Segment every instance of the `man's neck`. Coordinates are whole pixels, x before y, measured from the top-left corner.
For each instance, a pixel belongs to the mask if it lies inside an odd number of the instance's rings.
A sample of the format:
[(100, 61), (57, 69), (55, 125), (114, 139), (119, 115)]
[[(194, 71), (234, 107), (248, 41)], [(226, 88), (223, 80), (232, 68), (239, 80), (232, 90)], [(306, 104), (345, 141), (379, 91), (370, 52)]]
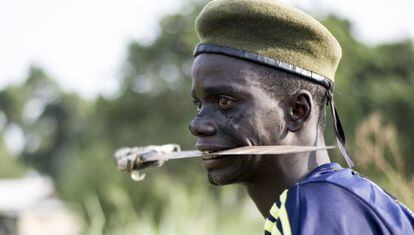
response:
[[(266, 217), (269, 215), (269, 211), (274, 202), (278, 201), (278, 196), (285, 190), (291, 188), (293, 185), (302, 180), (313, 170), (319, 166), (330, 162), (327, 150), (321, 151), (282, 156), (268, 156), (269, 159), (274, 157), (278, 158), (273, 164), (269, 164), (269, 168), (263, 171), (267, 173), (246, 184), (247, 192), (252, 199), (263, 216)], [(303, 160), (307, 158), (307, 161)]]

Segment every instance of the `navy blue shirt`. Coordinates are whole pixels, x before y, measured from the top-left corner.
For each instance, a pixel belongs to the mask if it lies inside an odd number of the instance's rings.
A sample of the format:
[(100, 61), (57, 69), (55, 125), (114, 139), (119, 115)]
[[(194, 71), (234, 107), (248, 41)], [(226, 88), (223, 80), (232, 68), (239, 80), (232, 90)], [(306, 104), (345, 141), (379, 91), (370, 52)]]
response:
[(411, 211), (384, 191), (378, 186), (351, 169), (346, 169), (335, 163), (330, 163), (318, 167), (314, 170), (303, 180), (281, 194), (278, 201), (271, 207), (270, 214), (265, 223), (265, 235), (288, 234), (316, 234), (320, 235), (345, 234), (414, 234), (414, 217)]

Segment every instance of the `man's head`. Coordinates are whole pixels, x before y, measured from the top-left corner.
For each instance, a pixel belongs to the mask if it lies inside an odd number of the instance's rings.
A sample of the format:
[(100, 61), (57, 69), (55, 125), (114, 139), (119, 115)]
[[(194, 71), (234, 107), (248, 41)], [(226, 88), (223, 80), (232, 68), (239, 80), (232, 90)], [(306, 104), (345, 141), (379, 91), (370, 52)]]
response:
[[(324, 126), (324, 107), (327, 91), (331, 88), (334, 75), (341, 53), (339, 45), (330, 33), (318, 22), (302, 12), (274, 1), (260, 0), (216, 0), (209, 3), (203, 10), (197, 20), (196, 27), (201, 41), (195, 50), (195, 59), (193, 67), (193, 83), (192, 92), (198, 113), (191, 123), (190, 130), (197, 137), (197, 147), (201, 150), (212, 151), (247, 145), (316, 145), (321, 138)], [(276, 169), (283, 158), (270, 158), (263, 156), (251, 156), (204, 160), (203, 162), (209, 173), (209, 180), (215, 184), (225, 184), (239, 182), (252, 182), (266, 176), (266, 172)]]
[[(248, 145), (313, 145), (323, 130), (323, 110), (326, 91), (322, 86), (305, 81), (291, 74), (246, 61), (222, 55), (210, 54), (202, 54), (195, 59), (193, 67), (193, 78), (192, 95), (198, 112), (190, 125), (191, 132), (198, 137), (196, 147), (203, 151), (213, 151)], [(208, 171), (210, 183), (219, 184), (225, 184), (239, 182), (249, 182), (265, 176), (260, 172), (266, 167), (277, 164), (277, 158), (271, 159), (265, 156), (252, 156), (248, 157), (230, 157), (202, 161)]]

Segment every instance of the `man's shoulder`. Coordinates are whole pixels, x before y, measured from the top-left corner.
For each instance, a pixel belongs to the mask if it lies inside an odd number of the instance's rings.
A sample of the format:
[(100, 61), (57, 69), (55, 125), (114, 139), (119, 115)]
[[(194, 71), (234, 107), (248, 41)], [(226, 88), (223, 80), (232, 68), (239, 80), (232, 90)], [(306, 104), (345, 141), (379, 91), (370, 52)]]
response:
[[(292, 189), (292, 191), (299, 190), (303, 200), (310, 197), (316, 197), (320, 198), (329, 197), (333, 193), (337, 196), (340, 194), (346, 194), (350, 200), (357, 200), (361, 203), (374, 208), (371, 209), (381, 209), (381, 204), (392, 204), (387, 207), (388, 210), (390, 206), (398, 206), (399, 205), (395, 198), (386, 192), (376, 184), (370, 180), (360, 175), (359, 173), (352, 169), (346, 168), (342, 168), (338, 163), (332, 163), (321, 166), (312, 172), (303, 180), (295, 185)], [(319, 193), (315, 193), (316, 190)]]
[[(414, 225), (414, 218), (410, 211), (406, 210), (403, 206), (381, 188), (352, 169), (344, 169), (334, 162), (317, 168), (312, 172), (303, 180), (287, 191), (286, 207), (293, 217), (297, 217), (299, 221), (305, 218), (325, 218), (324, 220), (314, 221), (313, 226), (322, 222), (327, 222), (327, 225), (341, 221), (345, 221), (352, 222), (353, 226), (364, 228), (368, 226), (377, 231), (404, 231), (408, 224), (411, 232)], [(344, 224), (337, 224), (337, 226), (344, 226)]]
[(305, 192), (311, 190), (316, 187), (320, 190), (324, 190), (339, 191), (343, 193), (347, 193), (351, 195), (355, 196), (364, 200), (369, 200), (373, 193), (382, 195), (390, 199), (392, 199), (388, 194), (373, 182), (362, 176), (357, 172), (352, 169), (346, 168), (342, 168), (339, 164), (335, 163), (330, 163), (317, 168), (313, 171), (303, 180), (297, 183), (293, 188), (299, 188)]

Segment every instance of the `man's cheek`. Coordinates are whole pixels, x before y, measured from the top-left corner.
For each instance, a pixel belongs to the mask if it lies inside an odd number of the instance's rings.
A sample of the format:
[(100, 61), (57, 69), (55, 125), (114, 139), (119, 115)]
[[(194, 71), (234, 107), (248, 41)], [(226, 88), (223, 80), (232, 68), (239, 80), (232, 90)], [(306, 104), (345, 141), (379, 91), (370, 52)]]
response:
[(260, 111), (256, 112), (253, 120), (255, 122), (252, 125), (256, 134), (258, 138), (258, 144), (263, 145), (272, 145), (276, 143), (275, 141), (278, 140), (283, 131), (283, 126), (284, 122), (280, 115), (277, 108), (270, 109), (272, 108), (264, 108)]

